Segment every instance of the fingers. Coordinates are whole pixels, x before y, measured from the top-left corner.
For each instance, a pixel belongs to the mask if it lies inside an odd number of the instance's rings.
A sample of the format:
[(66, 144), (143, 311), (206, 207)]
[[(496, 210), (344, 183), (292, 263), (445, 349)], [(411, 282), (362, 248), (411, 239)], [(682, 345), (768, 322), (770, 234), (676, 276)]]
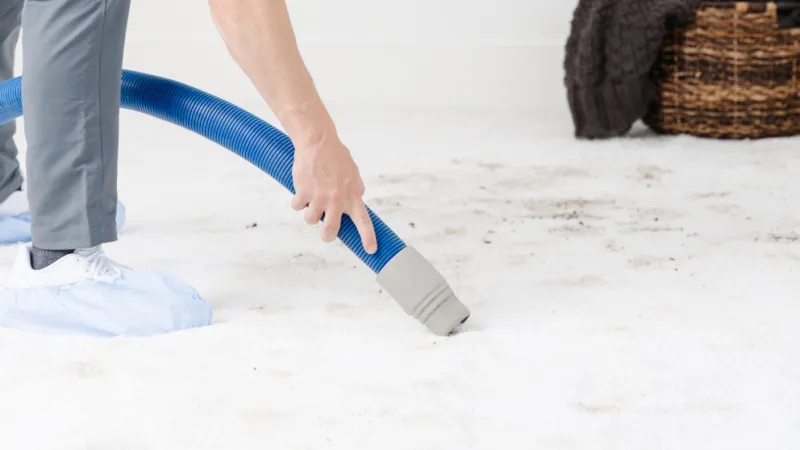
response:
[(321, 227), (321, 239), (326, 242), (333, 242), (337, 237), (341, 224), (342, 214), (345, 212), (341, 206), (335, 204), (325, 211), (325, 219)]
[(366, 252), (373, 255), (377, 250), (377, 240), (372, 222), (367, 209), (366, 206), (361, 199), (356, 199), (354, 202), (354, 206), (348, 214), (351, 218), (358, 231), (362, 241), (362, 244)]
[(325, 206), (323, 202), (317, 201), (312, 201), (307, 207), (304, 214), (304, 219), (306, 223), (310, 225), (314, 225), (318, 223), (321, 219)]
[(326, 242), (333, 242), (337, 237), (341, 227), (342, 217), (345, 213), (351, 218), (361, 238), (363, 248), (370, 254), (377, 252), (377, 240), (373, 224), (366, 206), (360, 197), (352, 197), (347, 203), (351, 206), (344, 208), (345, 200), (339, 195), (323, 196), (312, 198), (299, 192), (292, 198), (291, 205), (296, 212), (304, 210), (304, 219), (307, 224), (314, 225), (320, 222), (324, 213), (324, 219), (320, 231), (321, 239)]
[(291, 203), (291, 207), (296, 211), (300, 211), (305, 208), (309, 204), (309, 200), (308, 196), (303, 193), (297, 193), (292, 199)]

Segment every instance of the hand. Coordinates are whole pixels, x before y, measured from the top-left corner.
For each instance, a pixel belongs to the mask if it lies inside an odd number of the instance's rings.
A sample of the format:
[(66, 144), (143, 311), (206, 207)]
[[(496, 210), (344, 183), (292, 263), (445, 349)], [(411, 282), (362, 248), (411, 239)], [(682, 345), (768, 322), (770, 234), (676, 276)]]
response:
[(377, 252), (377, 241), (371, 219), (362, 198), (365, 192), (365, 187), (357, 167), (349, 151), (337, 137), (319, 139), (316, 143), (297, 146), (293, 168), (293, 174), (296, 193), (292, 200), (292, 208), (297, 211), (305, 209), (304, 220), (311, 225), (318, 223), (324, 213), (325, 217), (321, 229), (321, 239), (327, 243), (336, 240), (341, 224), (342, 214), (347, 214), (354, 223), (360, 235), (364, 249), (370, 254)]
[(316, 89), (312, 78), (301, 57), (285, 1), (244, 0), (240, 1), (209, 0), (213, 21), (224, 40), (229, 52), (268, 104), (292, 141), (296, 150), (293, 172), (296, 194), (292, 201), (293, 208), (298, 211), (306, 207), (305, 218), (309, 224), (317, 224), (324, 212), (325, 218), (321, 231), (323, 240), (330, 242), (337, 238), (343, 214), (347, 214), (357, 227), (364, 249), (369, 253), (377, 252), (377, 241), (371, 220), (361, 198), (365, 189), (358, 170), (347, 148), (339, 141), (333, 122)]

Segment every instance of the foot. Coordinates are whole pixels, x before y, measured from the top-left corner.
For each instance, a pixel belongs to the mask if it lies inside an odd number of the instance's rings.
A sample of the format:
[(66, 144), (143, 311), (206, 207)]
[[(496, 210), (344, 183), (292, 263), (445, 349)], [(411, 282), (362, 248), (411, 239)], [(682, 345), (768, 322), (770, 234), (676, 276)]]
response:
[(107, 257), (101, 247), (77, 250), (60, 258), (43, 269), (35, 270), (33, 266), (32, 250), (30, 246), (20, 246), (17, 256), (6, 283), (6, 288), (17, 289), (28, 289), (65, 286), (72, 285), (85, 281), (94, 281), (113, 282), (119, 280), (122, 276), (122, 266)]
[(212, 318), (211, 307), (193, 288), (180, 280), (158, 271), (134, 269), (119, 264), (108, 258), (101, 247), (77, 250), (41, 270), (34, 270), (31, 264), (31, 246), (21, 245), (5, 285), (0, 291), (0, 326), (29, 331), (63, 334), (85, 334), (103, 336), (145, 336), (210, 325)]
[[(27, 196), (26, 187), (23, 183), (22, 189), (12, 193), (4, 202), (0, 203), (0, 246), (4, 246), (12, 244), (32, 242), (31, 227), (30, 208)], [(116, 219), (117, 225), (117, 231), (121, 232), (125, 222), (126, 216), (125, 206), (120, 202), (118, 202)]]

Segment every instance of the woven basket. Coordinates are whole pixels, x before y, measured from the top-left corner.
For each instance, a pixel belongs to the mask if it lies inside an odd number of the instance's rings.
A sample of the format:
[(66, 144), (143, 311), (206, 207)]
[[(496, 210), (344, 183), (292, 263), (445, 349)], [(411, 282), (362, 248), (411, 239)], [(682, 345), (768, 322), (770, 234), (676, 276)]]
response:
[(650, 128), (663, 134), (685, 134), (722, 139), (750, 139), (793, 135), (800, 132), (800, 20), (796, 20), (800, 11), (800, 3), (706, 1), (699, 5), (693, 20), (687, 27), (675, 28), (666, 38), (653, 72), (658, 84), (658, 101), (643, 119)]

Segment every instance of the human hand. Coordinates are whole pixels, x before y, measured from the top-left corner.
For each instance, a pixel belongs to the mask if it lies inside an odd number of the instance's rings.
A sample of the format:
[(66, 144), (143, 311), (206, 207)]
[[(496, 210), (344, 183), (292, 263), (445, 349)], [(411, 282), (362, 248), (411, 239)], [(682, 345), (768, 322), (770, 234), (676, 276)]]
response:
[(342, 215), (347, 214), (355, 225), (361, 238), (364, 250), (373, 255), (377, 250), (377, 240), (372, 222), (362, 198), (365, 192), (365, 187), (358, 168), (347, 148), (337, 137), (328, 136), (311, 143), (302, 143), (296, 146), (295, 159), (292, 171), (296, 193), (291, 202), (292, 207), (296, 212), (305, 209), (304, 218), (308, 224), (313, 225), (319, 222), (324, 213), (324, 220), (320, 231), (322, 240), (326, 242), (335, 241), (341, 226)]
[(210, 0), (212, 18), (230, 53), (268, 104), (292, 141), (296, 150), (293, 172), (296, 194), (292, 200), (293, 209), (299, 211), (305, 208), (305, 221), (315, 225), (325, 216), (321, 232), (323, 240), (330, 242), (337, 238), (343, 214), (347, 214), (354, 223), (360, 235), (364, 249), (369, 253), (377, 252), (377, 240), (369, 214), (361, 198), (365, 189), (358, 170), (348, 150), (339, 140), (333, 122), (316, 89), (312, 78), (301, 57), (285, 1), (244, 1)]

